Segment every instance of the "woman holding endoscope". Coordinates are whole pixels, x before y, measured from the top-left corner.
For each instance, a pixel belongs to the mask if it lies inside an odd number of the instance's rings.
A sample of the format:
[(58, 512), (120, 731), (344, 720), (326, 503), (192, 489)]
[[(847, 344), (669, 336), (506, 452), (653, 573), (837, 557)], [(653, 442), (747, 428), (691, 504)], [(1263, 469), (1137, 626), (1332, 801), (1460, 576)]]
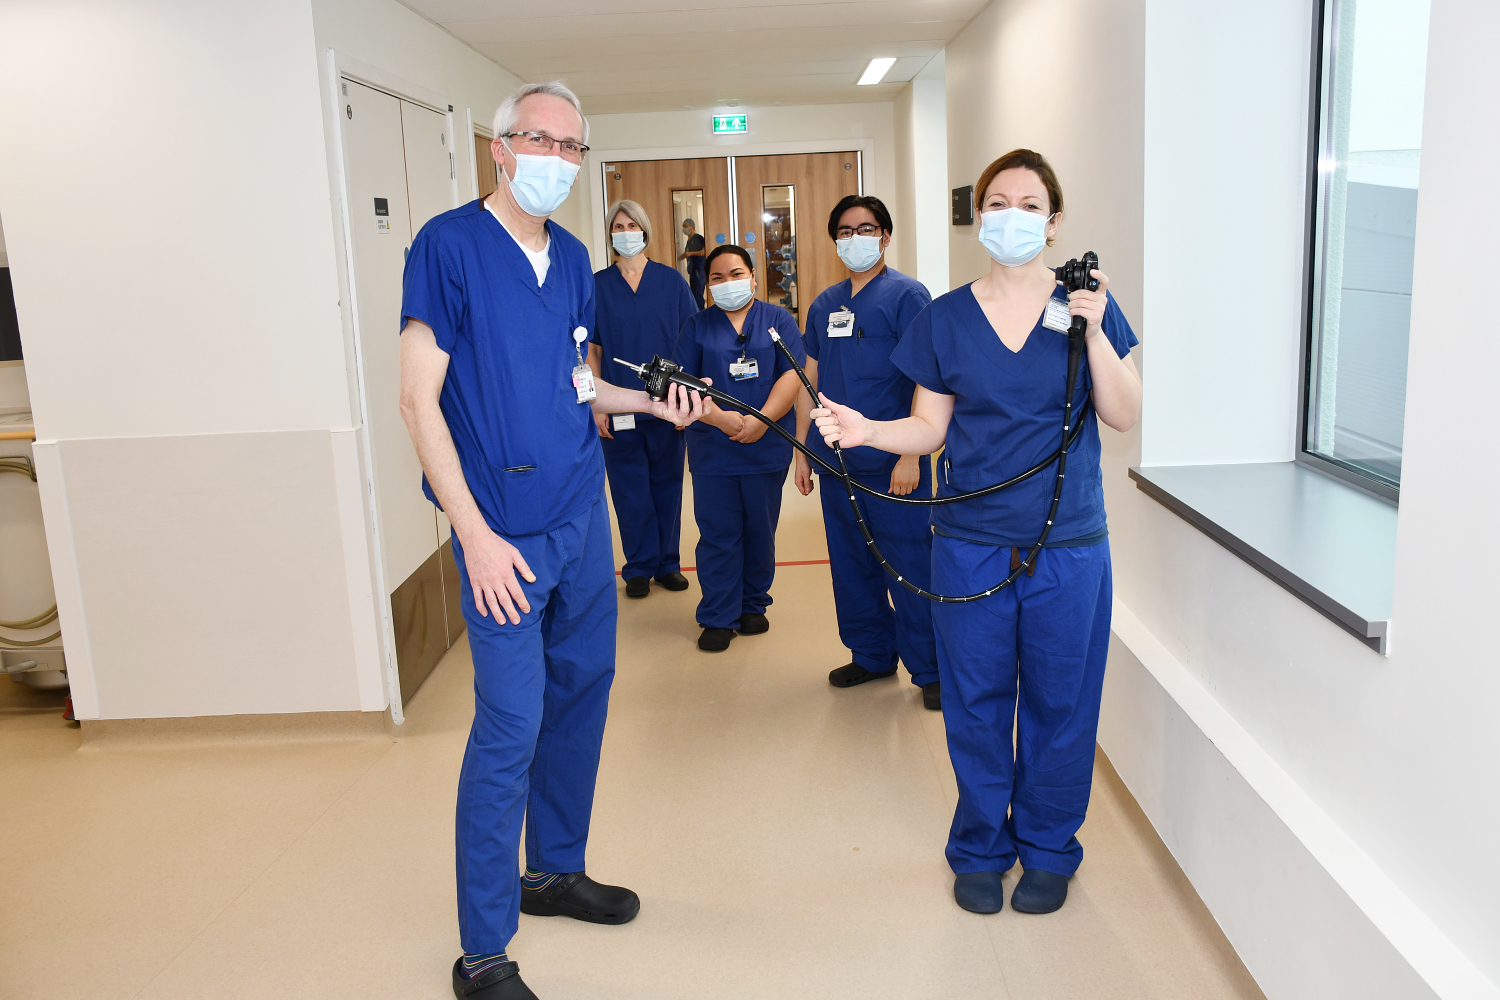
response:
[[(694, 490), (694, 514), (700, 534), (695, 560), (702, 594), (696, 617), (703, 629), (697, 645), (706, 652), (725, 651), (735, 635), (758, 635), (770, 629), (765, 614), (775, 570), (775, 535), (793, 446), (778, 434), (768, 434), (765, 423), (740, 413), (706, 405), (702, 424), (686, 432)], [(794, 402), (802, 386), (783, 353), (777, 349), (769, 332), (774, 329), (801, 366), (806, 358), (795, 318), (782, 307), (755, 299), (756, 283), (752, 256), (741, 246), (726, 244), (716, 247), (706, 258), (707, 286), (715, 305), (688, 318), (680, 333), (672, 359), (690, 372), (711, 377), (713, 386), (754, 407), (791, 433), (795, 428)]]
[[(902, 455), (930, 453), (945, 445), (938, 473), (940, 497), (980, 488), (1022, 473), (1055, 452), (1062, 436), (1070, 315), (1088, 321), (1074, 407), (1085, 426), (1070, 450), (1059, 505), (1046, 544), (1013, 584), (978, 602), (932, 604), (942, 702), (959, 797), (946, 851), (958, 904), (977, 913), (997, 912), (1003, 905), (1002, 875), (1019, 860), (1024, 870), (1012, 895), (1012, 908), (1040, 914), (1059, 909), (1084, 852), (1076, 837), (1088, 804), (1111, 611), (1112, 583), (1096, 424), (1083, 410), (1089, 403), (1101, 421), (1121, 432), (1133, 426), (1140, 413), (1141, 381), (1128, 353), (1138, 341), (1098, 270), (1099, 290), (1065, 293), (1040, 255), (1058, 229), (1064, 201), (1055, 173), (1041, 154), (1020, 148), (988, 165), (974, 189), (982, 220), (978, 237), (993, 261), (988, 275), (936, 299), (914, 319), (891, 358), (918, 385), (910, 418), (878, 422), (830, 399), (812, 413), (825, 440)], [(933, 507), (932, 591), (953, 595), (983, 592), (1020, 567), (1045, 526), (1056, 483), (1050, 467), (1042, 473), (981, 499)]]

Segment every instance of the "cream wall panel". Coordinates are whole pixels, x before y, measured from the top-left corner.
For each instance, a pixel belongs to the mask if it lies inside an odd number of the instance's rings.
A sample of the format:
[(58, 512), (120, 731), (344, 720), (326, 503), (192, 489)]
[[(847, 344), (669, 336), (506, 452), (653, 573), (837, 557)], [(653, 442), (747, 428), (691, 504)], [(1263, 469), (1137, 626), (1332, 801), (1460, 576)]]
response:
[(65, 441), (59, 450), (99, 700), (100, 719), (355, 710), (363, 707), (355, 674), (347, 575), (333, 450), (327, 431)]

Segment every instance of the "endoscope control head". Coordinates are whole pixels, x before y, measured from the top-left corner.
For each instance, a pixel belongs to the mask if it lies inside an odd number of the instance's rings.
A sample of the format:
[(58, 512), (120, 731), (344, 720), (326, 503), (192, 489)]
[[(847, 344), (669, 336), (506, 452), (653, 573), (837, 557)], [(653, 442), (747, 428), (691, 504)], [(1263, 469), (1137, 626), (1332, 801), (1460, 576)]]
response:
[(1099, 287), (1099, 280), (1090, 273), (1099, 268), (1099, 260), (1095, 252), (1090, 251), (1085, 253), (1081, 259), (1073, 259), (1058, 267), (1055, 273), (1056, 279), (1070, 292), (1081, 290), (1097, 291)]
[(631, 368), (637, 372), (639, 378), (646, 383), (645, 391), (650, 398), (657, 401), (663, 401), (667, 398), (669, 384), (676, 382), (687, 388), (694, 388), (702, 391), (708, 388), (701, 381), (683, 371), (681, 366), (670, 360), (655, 356), (648, 365), (640, 366), (615, 358), (616, 362)]

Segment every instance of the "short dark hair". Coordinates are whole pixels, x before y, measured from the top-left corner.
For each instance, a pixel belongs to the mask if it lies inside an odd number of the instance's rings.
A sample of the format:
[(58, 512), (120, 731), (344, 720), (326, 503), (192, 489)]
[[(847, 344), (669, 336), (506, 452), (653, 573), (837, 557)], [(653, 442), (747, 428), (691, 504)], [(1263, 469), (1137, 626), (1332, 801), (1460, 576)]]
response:
[(828, 235), (836, 241), (839, 220), (846, 211), (855, 208), (866, 208), (874, 215), (877, 222), (886, 233), (894, 233), (891, 215), (882, 201), (875, 196), (849, 195), (839, 201), (830, 215), (828, 223)]
[(705, 263), (705, 275), (711, 270), (713, 261), (718, 257), (727, 254), (733, 254), (739, 256), (753, 273), (754, 271), (754, 263), (752, 255), (743, 247), (735, 244), (728, 243), (719, 245), (707, 255)]

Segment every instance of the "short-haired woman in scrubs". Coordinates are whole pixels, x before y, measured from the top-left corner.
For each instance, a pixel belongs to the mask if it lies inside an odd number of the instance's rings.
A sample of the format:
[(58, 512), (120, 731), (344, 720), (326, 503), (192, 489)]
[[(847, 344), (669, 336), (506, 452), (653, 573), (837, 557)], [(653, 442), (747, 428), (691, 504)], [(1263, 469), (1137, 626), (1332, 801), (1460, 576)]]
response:
[[(695, 558), (702, 598), (698, 606), (699, 648), (712, 653), (727, 649), (735, 635), (760, 635), (770, 628), (766, 615), (775, 569), (775, 541), (784, 484), (793, 453), (791, 444), (753, 417), (706, 404), (702, 424), (687, 431), (689, 463), (693, 478), (694, 512), (700, 535)], [(769, 333), (775, 329), (799, 364), (806, 363), (802, 339), (795, 318), (784, 308), (755, 298), (757, 286), (752, 255), (739, 245), (722, 244), (707, 255), (707, 286), (715, 304), (689, 318), (681, 330), (673, 359), (691, 374), (711, 377), (714, 386), (762, 411), (790, 433), (795, 430), (794, 404), (801, 382)]]
[[(1112, 584), (1096, 422), (1084, 413), (1084, 430), (1069, 451), (1061, 503), (1045, 547), (1014, 583), (980, 602), (933, 605), (942, 706), (960, 795), (946, 850), (958, 904), (977, 913), (997, 912), (1004, 903), (1002, 877), (1019, 859), (1023, 870), (1011, 897), (1013, 910), (1041, 914), (1061, 907), (1084, 852), (1076, 836), (1088, 805), (1111, 612)], [(1061, 444), (1069, 340), (1062, 310), (1087, 320), (1084, 358), (1074, 399), (1075, 415), (1089, 402), (1098, 419), (1118, 432), (1132, 428), (1140, 413), (1141, 381), (1128, 352), (1138, 341), (1098, 270), (1099, 290), (1066, 293), (1040, 255), (1058, 230), (1064, 199), (1054, 171), (1041, 155), (1025, 149), (1010, 152), (985, 168), (975, 188), (982, 217), (978, 237), (993, 261), (987, 275), (938, 298), (912, 322), (891, 360), (918, 384), (911, 417), (879, 422), (828, 399), (814, 414), (824, 439), (904, 455), (944, 450), (938, 473), (939, 495), (951, 495), (1003, 481), (1048, 458)], [(931, 590), (948, 596), (983, 592), (1021, 566), (1043, 530), (1056, 482), (1056, 463), (1018, 485), (976, 500), (934, 507)]]
[[(643, 413), (595, 415), (625, 560), (622, 574), (628, 598), (647, 597), (653, 579), (670, 591), (687, 590), (688, 582), (681, 572), (679, 549), (685, 446), (684, 434), (671, 423)], [(615, 381), (630, 374), (612, 361), (617, 358), (637, 364), (648, 364), (655, 355), (670, 357), (683, 322), (698, 311), (687, 282), (676, 269), (647, 259), (645, 251), (651, 240), (651, 223), (643, 207), (631, 200), (619, 200), (609, 207), (611, 248), (616, 262), (594, 274), (596, 322), (588, 360), (596, 376)]]

